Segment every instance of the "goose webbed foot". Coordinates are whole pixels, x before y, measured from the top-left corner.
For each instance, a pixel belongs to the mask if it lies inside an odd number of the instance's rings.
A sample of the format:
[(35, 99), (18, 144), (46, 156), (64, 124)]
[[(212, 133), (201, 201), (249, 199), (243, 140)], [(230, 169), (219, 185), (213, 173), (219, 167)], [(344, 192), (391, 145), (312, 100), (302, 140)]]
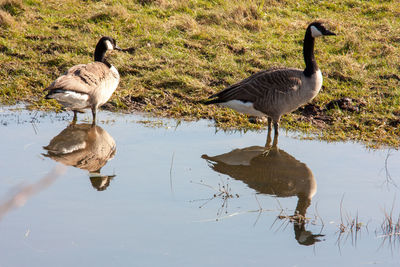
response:
[(271, 150), (271, 147), (265, 147), (265, 149), (262, 153), (263, 158), (264, 157), (267, 157), (269, 154)]
[(272, 152), (274, 151), (278, 151), (278, 147), (273, 145), (272, 146), (270, 145), (271, 146), (266, 146), (263, 152), (262, 153), (263, 156), (266, 157)]

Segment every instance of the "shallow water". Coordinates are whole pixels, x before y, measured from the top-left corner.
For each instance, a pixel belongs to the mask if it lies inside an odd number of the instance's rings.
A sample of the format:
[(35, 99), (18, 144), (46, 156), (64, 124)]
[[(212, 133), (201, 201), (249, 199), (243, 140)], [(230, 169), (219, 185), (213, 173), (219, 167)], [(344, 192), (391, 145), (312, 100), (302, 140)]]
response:
[[(400, 153), (394, 149), (368, 150), (363, 145), (351, 143), (330, 143), (300, 140), (282, 130), (279, 140), (279, 150), (266, 153), (260, 148), (265, 142), (266, 132), (226, 133), (215, 129), (210, 121), (184, 122), (151, 118), (139, 115), (127, 115), (99, 112), (98, 128), (86, 127), (82, 119), (90, 119), (89, 114), (80, 116), (79, 126), (68, 129), (70, 114), (39, 113), (1, 107), (0, 112), (1, 153), (0, 160), (0, 266), (266, 266), (360, 266), (374, 264), (385, 266), (398, 266), (400, 254), (399, 236), (389, 236), (380, 229), (387, 213), (393, 208), (392, 218), (397, 222), (400, 208), (397, 199), (400, 183)], [(295, 223), (290, 221), (296, 209), (308, 218), (307, 223)], [(350, 226), (352, 219), (358, 219), (360, 229)], [(69, 153), (73, 148), (80, 148), (77, 152)], [(341, 222), (346, 227), (340, 232)]]

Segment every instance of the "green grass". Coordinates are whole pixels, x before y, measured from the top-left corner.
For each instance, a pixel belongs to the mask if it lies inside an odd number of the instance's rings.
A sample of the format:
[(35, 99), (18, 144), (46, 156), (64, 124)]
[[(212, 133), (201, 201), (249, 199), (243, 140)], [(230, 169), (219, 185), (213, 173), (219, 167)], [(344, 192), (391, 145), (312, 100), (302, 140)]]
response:
[[(160, 116), (189, 119), (212, 118), (223, 128), (259, 128), (264, 126), (249, 123), (246, 117), (227, 109), (202, 105), (197, 102), (260, 70), (280, 66), (304, 68), (302, 53), (302, 42), (307, 24), (315, 19), (324, 19), (328, 25), (338, 36), (318, 39), (316, 43), (316, 57), (324, 77), (323, 89), (312, 103), (329, 122), (308, 117), (299, 111), (283, 116), (281, 126), (291, 130), (297, 130), (325, 140), (355, 140), (364, 142), (369, 145), (386, 145), (398, 147), (400, 143), (400, 8), (398, 1), (379, 0), (365, 1), (332, 1), (216, 0), (129, 0), (80, 1), (0, 0), (0, 103), (13, 104), (19, 101), (29, 102), (31, 108), (42, 109), (59, 109), (55, 102), (43, 101), (43, 89), (62, 73), (73, 65), (92, 61), (94, 47), (100, 36), (109, 35), (116, 39), (120, 47), (131, 48), (131, 53), (114, 53), (108, 58), (121, 72), (121, 84), (106, 107), (113, 110), (136, 110), (149, 112)], [(362, 103), (355, 112), (337, 107), (326, 110), (327, 103), (345, 97), (353, 99), (355, 103)]]

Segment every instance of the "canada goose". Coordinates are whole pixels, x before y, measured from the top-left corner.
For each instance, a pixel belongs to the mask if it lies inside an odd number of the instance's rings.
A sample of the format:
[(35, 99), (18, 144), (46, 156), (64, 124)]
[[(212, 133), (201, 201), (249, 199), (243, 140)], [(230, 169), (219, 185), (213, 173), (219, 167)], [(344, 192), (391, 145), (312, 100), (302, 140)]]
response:
[(202, 155), (202, 158), (207, 160), (213, 170), (219, 173), (225, 174), (237, 180), (244, 182), (251, 188), (262, 194), (273, 195), (279, 197), (286, 197), (297, 196), (298, 200), (293, 219), (297, 222), (294, 226), (297, 241), (303, 245), (309, 245), (319, 241), (318, 237), (322, 235), (314, 235), (310, 232), (305, 230), (304, 221), (307, 209), (311, 205), (311, 200), (317, 190), (317, 186), (316, 181), (312, 172), (306, 165), (284, 151), (279, 149), (271, 149), (268, 154), (264, 153), (266, 147), (256, 146), (252, 146), (241, 149), (235, 149), (230, 152), (215, 156)]
[(273, 146), (277, 145), (279, 123), (280, 117), (284, 114), (295, 110), (302, 105), (310, 101), (317, 95), (321, 88), (322, 84), (322, 75), (317, 65), (314, 55), (314, 42), (316, 37), (327, 35), (337, 35), (326, 29), (321, 22), (311, 22), (306, 30), (303, 47), (303, 54), (306, 67), (302, 70), (293, 68), (278, 68), (261, 71), (235, 84), (216, 94), (211, 96), (205, 104), (219, 104), (223, 106), (229, 107), (239, 112), (258, 117), (268, 116), (268, 134), (266, 147), (269, 147), (271, 142), (271, 135), (272, 121), (274, 124), (274, 139)]
[(89, 171), (90, 179), (94, 188), (100, 191), (106, 188), (111, 180), (116, 175), (101, 175), (100, 170), (107, 162), (113, 158), (116, 152), (116, 145), (114, 139), (105, 130), (98, 126), (94, 126), (90, 124), (78, 124), (74, 125), (70, 125), (53, 138), (47, 146), (43, 147), (47, 152), (47, 154), (41, 154), (63, 164), (68, 166), (72, 166)]
[(67, 108), (74, 112), (72, 124), (75, 124), (77, 119), (77, 112), (82, 112), (82, 109), (91, 108), (93, 117), (92, 125), (96, 125), (96, 112), (98, 107), (106, 103), (119, 84), (120, 77), (116, 68), (105, 60), (105, 55), (107, 51), (116, 50), (123, 50), (116, 45), (116, 41), (110, 37), (102, 37), (97, 43), (94, 54), (94, 62), (87, 64), (80, 64), (72, 67), (65, 73), (56, 79), (50, 86), (45, 89), (47, 92), (46, 99), (54, 99)]

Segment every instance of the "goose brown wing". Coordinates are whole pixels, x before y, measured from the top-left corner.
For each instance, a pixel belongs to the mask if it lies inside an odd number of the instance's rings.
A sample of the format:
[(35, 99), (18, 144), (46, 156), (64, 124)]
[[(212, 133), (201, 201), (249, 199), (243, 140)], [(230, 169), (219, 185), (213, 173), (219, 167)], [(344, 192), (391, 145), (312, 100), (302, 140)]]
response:
[(94, 63), (75, 65), (77, 66), (72, 67), (64, 74), (55, 80), (49, 87), (45, 89), (50, 91), (55, 90), (65, 90), (72, 91), (80, 93), (89, 94), (98, 87), (105, 78), (110, 75), (110, 71), (107, 65), (101, 62), (92, 62)]
[(271, 70), (260, 71), (241, 81), (210, 97), (210, 99), (217, 98), (208, 102), (219, 103), (226, 102), (232, 100), (237, 100), (253, 102), (254, 103), (261, 100), (274, 97), (280, 94), (288, 94), (299, 89), (301, 86), (301, 70), (293, 69), (275, 69)]

